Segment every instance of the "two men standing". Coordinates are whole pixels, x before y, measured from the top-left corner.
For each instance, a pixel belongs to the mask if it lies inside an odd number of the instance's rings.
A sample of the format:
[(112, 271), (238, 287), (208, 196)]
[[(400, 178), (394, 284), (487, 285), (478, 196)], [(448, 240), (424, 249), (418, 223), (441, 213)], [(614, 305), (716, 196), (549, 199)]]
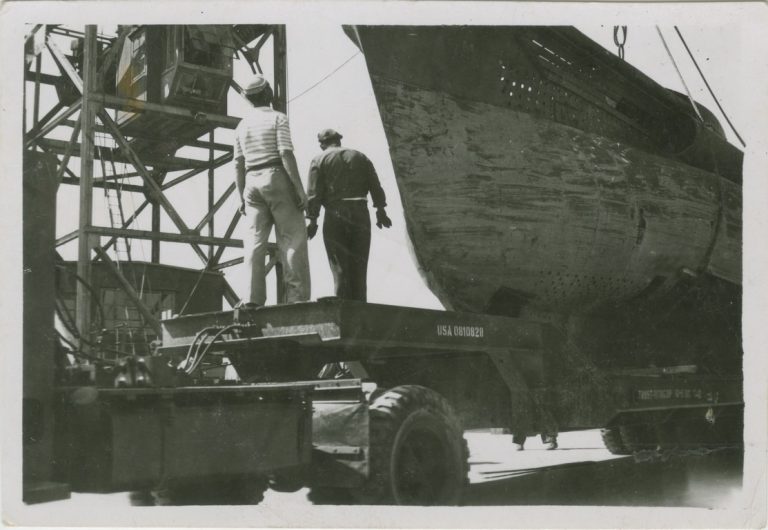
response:
[[(236, 128), (233, 155), (236, 162), (236, 185), (241, 201), (240, 211), (250, 222), (245, 245), (245, 260), (249, 267), (249, 288), (241, 303), (245, 308), (263, 306), (266, 299), (265, 266), (266, 249), (271, 228), (275, 227), (277, 244), (283, 266), (287, 303), (310, 300), (310, 284), (307, 239), (315, 236), (318, 228), (317, 220), (321, 207), (325, 208), (324, 240), (334, 280), (336, 297), (365, 301), (367, 268), (370, 243), (370, 221), (366, 198), (369, 193), (377, 210), (377, 226), (390, 228), (391, 222), (385, 212), (386, 198), (372, 164), (366, 156), (357, 151), (340, 147), (341, 134), (329, 129), (317, 135), (323, 152), (312, 161), (309, 177), (309, 199), (305, 192), (299, 176), (286, 115), (271, 108), (273, 93), (268, 81), (261, 75), (255, 75), (243, 89), (253, 107)], [(303, 213), (306, 209), (310, 224), (304, 227)]]

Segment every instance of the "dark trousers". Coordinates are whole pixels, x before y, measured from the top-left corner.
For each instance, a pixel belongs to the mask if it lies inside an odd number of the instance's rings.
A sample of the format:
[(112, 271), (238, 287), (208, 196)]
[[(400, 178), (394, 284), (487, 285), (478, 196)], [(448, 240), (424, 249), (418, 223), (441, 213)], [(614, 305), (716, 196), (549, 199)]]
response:
[(367, 295), (367, 268), (371, 237), (371, 223), (367, 203), (363, 201), (343, 201), (326, 208), (323, 229), (323, 235), (330, 266), (334, 280), (336, 296), (343, 299), (366, 301)]

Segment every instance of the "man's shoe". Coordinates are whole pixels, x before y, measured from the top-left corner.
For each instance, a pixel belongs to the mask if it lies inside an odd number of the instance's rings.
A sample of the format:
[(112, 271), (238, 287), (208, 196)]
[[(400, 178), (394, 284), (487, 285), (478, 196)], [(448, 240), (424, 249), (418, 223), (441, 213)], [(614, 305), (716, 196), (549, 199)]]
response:
[(545, 445), (545, 449), (548, 450), (554, 450), (558, 448), (558, 446), (557, 441), (551, 441)]
[(514, 450), (517, 451), (523, 451), (524, 449), (524, 445), (522, 444), (517, 443), (513, 443)]

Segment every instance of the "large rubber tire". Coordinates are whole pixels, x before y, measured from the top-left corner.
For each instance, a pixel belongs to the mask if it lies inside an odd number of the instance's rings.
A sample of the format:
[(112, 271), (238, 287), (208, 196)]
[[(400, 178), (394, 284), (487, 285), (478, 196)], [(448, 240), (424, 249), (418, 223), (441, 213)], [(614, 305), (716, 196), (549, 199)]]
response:
[(601, 429), (601, 434), (602, 440), (606, 448), (611, 453), (615, 455), (631, 455), (632, 453), (626, 446), (623, 441), (620, 432), (618, 428), (615, 427), (611, 428), (607, 428)]
[(633, 423), (622, 424), (619, 428), (620, 437), (624, 445), (631, 454), (643, 451), (652, 451), (656, 449), (658, 445), (658, 438), (654, 424), (650, 423), (639, 422)]
[(351, 490), (347, 488), (323, 487), (312, 487), (307, 494), (307, 499), (315, 505), (344, 505), (353, 504), (355, 499), (352, 495)]
[(364, 486), (351, 492), (357, 501), (366, 504), (430, 505), (455, 505), (460, 503), (468, 482), (468, 452), (461, 425), (448, 402), (438, 393), (428, 388), (415, 385), (404, 385), (388, 390), (376, 398), (370, 406), (370, 449), (369, 476)]

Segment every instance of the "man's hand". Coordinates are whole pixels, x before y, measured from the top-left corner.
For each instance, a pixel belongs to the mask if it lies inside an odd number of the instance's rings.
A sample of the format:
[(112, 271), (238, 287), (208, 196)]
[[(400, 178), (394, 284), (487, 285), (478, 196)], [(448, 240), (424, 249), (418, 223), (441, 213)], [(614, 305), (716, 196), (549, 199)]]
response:
[(315, 219), (310, 219), (310, 223), (307, 226), (307, 235), (310, 240), (316, 235), (318, 228), (317, 220)]
[(241, 203), (238, 209), (239, 213), (244, 216), (245, 214), (245, 201), (241, 199)]
[(392, 222), (389, 217), (388, 217), (384, 208), (378, 208), (376, 212), (376, 226), (381, 229), (382, 227), (386, 228), (390, 228), (392, 226)]
[(307, 208), (308, 204), (308, 198), (306, 194), (302, 188), (297, 191), (297, 205), (299, 209), (303, 212), (305, 212)]

